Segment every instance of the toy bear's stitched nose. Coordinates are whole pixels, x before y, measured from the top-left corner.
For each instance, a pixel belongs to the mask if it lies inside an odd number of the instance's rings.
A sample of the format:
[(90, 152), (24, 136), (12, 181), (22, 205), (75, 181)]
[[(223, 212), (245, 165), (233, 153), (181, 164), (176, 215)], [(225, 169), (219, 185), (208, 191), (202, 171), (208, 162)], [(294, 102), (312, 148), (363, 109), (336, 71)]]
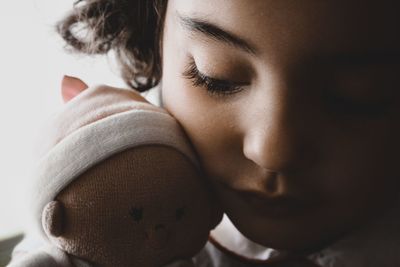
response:
[(147, 230), (147, 239), (149, 246), (155, 249), (163, 249), (167, 245), (170, 235), (169, 231), (168, 230), (165, 225), (161, 224), (158, 224), (153, 227)]

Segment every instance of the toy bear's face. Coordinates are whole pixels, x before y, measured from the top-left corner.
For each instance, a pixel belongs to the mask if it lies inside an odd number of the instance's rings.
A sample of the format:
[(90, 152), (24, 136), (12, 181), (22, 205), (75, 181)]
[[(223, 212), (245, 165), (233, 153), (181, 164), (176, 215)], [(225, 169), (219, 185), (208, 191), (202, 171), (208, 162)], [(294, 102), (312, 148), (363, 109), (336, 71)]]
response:
[(207, 240), (209, 231), (212, 225), (214, 213), (208, 190), (194, 165), (184, 156), (172, 148), (156, 145), (137, 147), (115, 155), (92, 168), (83, 174), (59, 194), (57, 200), (63, 205), (63, 230), (60, 237), (51, 237), (52, 241), (69, 253), (102, 266), (161, 266), (175, 259), (190, 257), (202, 248)]

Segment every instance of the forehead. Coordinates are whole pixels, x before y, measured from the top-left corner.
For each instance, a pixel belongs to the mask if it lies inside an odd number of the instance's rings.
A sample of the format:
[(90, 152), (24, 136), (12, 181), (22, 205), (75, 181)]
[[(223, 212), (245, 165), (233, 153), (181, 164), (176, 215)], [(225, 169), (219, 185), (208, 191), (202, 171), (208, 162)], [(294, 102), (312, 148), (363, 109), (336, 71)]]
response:
[[(398, 1), (368, 1), (338, 0), (306, 0), (302, 1), (294, 0), (205, 0), (201, 1), (193, 0), (170, 0), (168, 14), (173, 16), (177, 14), (203, 19), (239, 36), (253, 45), (263, 55), (272, 58), (276, 55), (282, 60), (282, 54), (294, 59), (294, 55), (303, 54), (363, 51), (367, 52), (382, 51), (398, 51), (400, 46), (399, 29), (399, 18), (397, 11), (400, 5)], [(276, 51), (283, 52), (277, 55)], [(269, 51), (274, 51), (273, 56)]]

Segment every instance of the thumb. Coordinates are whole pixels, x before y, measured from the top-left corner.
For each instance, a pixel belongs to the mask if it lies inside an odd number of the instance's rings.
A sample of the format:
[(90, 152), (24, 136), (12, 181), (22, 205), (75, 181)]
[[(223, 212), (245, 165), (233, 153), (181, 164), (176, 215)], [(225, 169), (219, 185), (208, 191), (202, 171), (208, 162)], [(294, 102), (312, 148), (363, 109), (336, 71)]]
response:
[(88, 85), (78, 78), (65, 75), (64, 76), (61, 85), (61, 91), (64, 102), (68, 102), (69, 101), (76, 96), (89, 87), (88, 86)]

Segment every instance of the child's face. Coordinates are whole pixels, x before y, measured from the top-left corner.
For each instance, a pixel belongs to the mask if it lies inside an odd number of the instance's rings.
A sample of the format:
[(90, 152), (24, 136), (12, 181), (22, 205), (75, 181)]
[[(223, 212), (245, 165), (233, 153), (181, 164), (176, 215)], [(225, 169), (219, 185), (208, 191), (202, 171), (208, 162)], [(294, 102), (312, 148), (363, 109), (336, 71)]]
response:
[(324, 244), (375, 216), (385, 207), (389, 207), (398, 191), (400, 138), (399, 83), (400, 44), (398, 2), (355, 1), (239, 0), (169, 0), (163, 42), (163, 104), (182, 124), (200, 155), (204, 167), (215, 186), (227, 213), (239, 230), (256, 242), (277, 248), (297, 249)]

